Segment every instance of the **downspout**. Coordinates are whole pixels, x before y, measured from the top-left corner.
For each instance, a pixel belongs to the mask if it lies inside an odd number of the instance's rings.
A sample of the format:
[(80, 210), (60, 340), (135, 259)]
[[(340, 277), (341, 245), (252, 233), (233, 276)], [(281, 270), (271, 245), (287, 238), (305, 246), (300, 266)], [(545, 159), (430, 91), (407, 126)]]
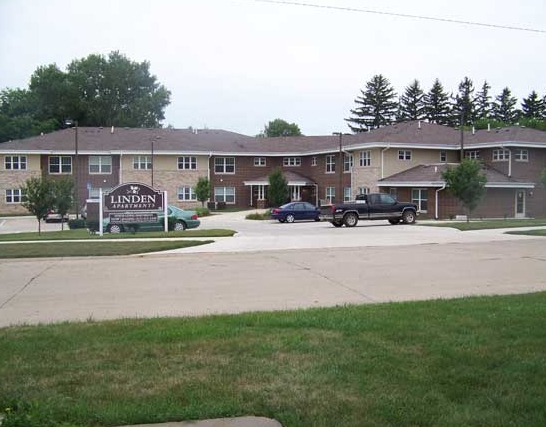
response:
[(381, 179), (385, 178), (384, 177), (384, 152), (390, 149), (390, 145), (389, 145), (381, 151)]
[(211, 192), (213, 191), (211, 184), (211, 170), (210, 165), (212, 156), (212, 152), (209, 152), (209, 155), (207, 167), (207, 178), (209, 182), (210, 191), (209, 194), (209, 202), (211, 202), (210, 193)]
[(436, 190), (435, 209), (435, 219), (439, 220), (439, 213), (438, 215), (439, 207), (439, 192), (445, 189), (446, 187), (446, 183), (444, 182), (443, 186), (437, 190)]
[(349, 171), (350, 175), (350, 180), (351, 196), (351, 200), (353, 200), (354, 199), (353, 194), (354, 189), (353, 184), (353, 175), (354, 161), (355, 161), (353, 153), (351, 153), (345, 150), (343, 150), (343, 153), (352, 156), (353, 165), (350, 169)]
[(508, 177), (511, 177), (512, 163), (512, 153), (511, 149), (508, 149), (507, 147), (507, 149), (509, 153), (509, 162), (508, 173)]
[(312, 184), (315, 186), (315, 191), (316, 201), (315, 205), (318, 206), (319, 206), (319, 201), (318, 188), (318, 184), (314, 183), (316, 184)]

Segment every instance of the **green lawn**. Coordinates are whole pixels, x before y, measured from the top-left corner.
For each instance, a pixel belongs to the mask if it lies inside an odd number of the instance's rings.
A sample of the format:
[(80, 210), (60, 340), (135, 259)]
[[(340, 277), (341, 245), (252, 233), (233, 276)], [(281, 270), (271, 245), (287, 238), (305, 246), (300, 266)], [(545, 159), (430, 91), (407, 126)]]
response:
[(448, 227), (455, 228), (463, 231), (487, 229), (508, 228), (539, 226), (546, 226), (546, 219), (542, 218), (543, 219), (519, 219), (497, 220), (472, 220), (469, 222), (451, 222), (425, 223), (419, 224), (425, 226)]
[(538, 229), (534, 230), (514, 231), (507, 232), (507, 234), (523, 235), (538, 236), (546, 236), (546, 229)]
[(138, 241), (94, 242), (91, 244), (83, 242), (56, 242), (24, 243), (12, 243), (0, 245), (0, 258), (28, 258), (51, 257), (70, 257), (93, 256), (112, 256), (136, 254), (162, 251), (182, 248), (212, 243), (212, 240), (202, 241), (182, 240), (176, 241)]
[(35, 232), (0, 234), (0, 241), (7, 241), (62, 240), (71, 240), (94, 239), (94, 240), (107, 239), (162, 238), (176, 238), (185, 237), (189, 238), (202, 237), (208, 238), (211, 237), (229, 237), (234, 235), (237, 231), (222, 229), (197, 229), (181, 231), (170, 231), (166, 233), (162, 231), (112, 234), (108, 233), (104, 233), (102, 237), (97, 234), (91, 234), (85, 229), (73, 229), (75, 230), (53, 231), (43, 232), (39, 234)]
[(545, 427), (546, 418), (546, 293), (520, 295), (342, 307), (283, 312), (180, 319), (119, 320), (109, 322), (65, 323), (49, 326), (20, 326), (0, 329), (0, 406), (9, 413), (2, 427), (75, 426), (108, 426), (247, 415), (252, 414), (276, 418), (284, 427), (427, 426), (458, 427)]

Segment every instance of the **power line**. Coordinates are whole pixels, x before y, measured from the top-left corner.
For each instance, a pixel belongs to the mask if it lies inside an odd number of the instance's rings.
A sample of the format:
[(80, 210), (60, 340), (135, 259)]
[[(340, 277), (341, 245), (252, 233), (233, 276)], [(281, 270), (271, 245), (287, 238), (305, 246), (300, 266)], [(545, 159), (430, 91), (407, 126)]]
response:
[(537, 33), (546, 34), (546, 30), (512, 26), (494, 24), (482, 23), (477, 22), (435, 17), (389, 12), (367, 9), (362, 9), (346, 7), (323, 5), (291, 1), (273, 0), (254, 0), (255, 2), (259, 2), (275, 4), (299, 6), (315, 8), (327, 9), (354, 12), (373, 14), (398, 17), (434, 21), (477, 26), (489, 28), (502, 29), (531, 32)]

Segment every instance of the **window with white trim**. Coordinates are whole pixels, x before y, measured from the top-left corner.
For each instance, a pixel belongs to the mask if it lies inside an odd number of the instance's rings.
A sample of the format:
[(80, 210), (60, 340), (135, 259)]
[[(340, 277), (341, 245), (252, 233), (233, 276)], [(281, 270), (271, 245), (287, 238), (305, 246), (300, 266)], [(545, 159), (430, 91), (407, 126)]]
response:
[(510, 157), (510, 151), (507, 149), (495, 149), (494, 151), (493, 149), (492, 160), (495, 161), (508, 161)]
[(398, 197), (398, 193), (397, 189), (398, 188), (392, 187), (389, 189), (389, 193), (393, 198), (397, 199)]
[(362, 151), (360, 152), (359, 165), (362, 167), (370, 166), (371, 164), (371, 151)]
[(315, 156), (313, 156), (311, 160), (311, 166), (317, 166), (317, 157)]
[(6, 203), (11, 204), (19, 204), (23, 202), (25, 197), (25, 192), (21, 189), (6, 189), (5, 192), (5, 199)]
[(215, 174), (234, 174), (235, 172), (235, 158), (233, 157), (218, 157), (216, 158), (215, 159)]
[(266, 166), (266, 158), (264, 157), (255, 157), (254, 160), (254, 166), (257, 167), (262, 167)]
[(101, 188), (97, 187), (93, 187), (88, 190), (89, 199), (99, 199), (100, 194), (99, 194), (101, 189), (102, 189), (102, 193), (104, 196), (104, 193), (109, 192), (110, 192), (112, 188), (110, 187), (103, 187)]
[(428, 190), (426, 189), (412, 189), (412, 203), (416, 204), (419, 211), (423, 213), (427, 213), (428, 205)]
[(27, 160), (26, 156), (5, 156), (5, 169), (8, 170), (26, 170), (27, 168)]
[(361, 195), (365, 195), (369, 194), (369, 188), (367, 187), (358, 187), (358, 194)]
[(327, 155), (326, 158), (326, 173), (335, 173), (335, 155)]
[(399, 160), (410, 161), (411, 159), (412, 154), (411, 150), (399, 150), (398, 153)]
[(347, 202), (352, 200), (352, 192), (351, 187), (344, 187), (344, 202)]
[(353, 166), (353, 156), (354, 155), (345, 153), (344, 156), (344, 172), (349, 172), (352, 170)]
[(528, 162), (529, 157), (528, 150), (526, 149), (515, 149), (514, 152), (514, 159), (515, 161), (524, 162)]
[(197, 199), (196, 193), (195, 193), (193, 188), (189, 186), (178, 187), (178, 200), (181, 201), (196, 201)]
[(479, 150), (471, 150), (465, 152), (465, 158), (468, 159), (472, 159), (476, 160), (480, 158), (480, 155)]
[(326, 187), (326, 199), (330, 201), (330, 202), (334, 201), (335, 197), (335, 187)]
[(447, 162), (447, 152), (445, 151), (440, 151), (440, 162), (444, 163)]
[(196, 170), (197, 168), (197, 164), (196, 157), (194, 156), (179, 156), (177, 162), (179, 171), (180, 170)]
[(227, 204), (234, 204), (235, 202), (235, 188), (233, 187), (215, 187), (214, 190), (214, 198), (215, 202), (224, 202)]
[(89, 156), (89, 174), (111, 174), (112, 170), (112, 160), (111, 156)]
[(290, 166), (288, 167), (295, 166), (301, 166), (301, 157), (284, 157), (283, 160), (283, 166)]
[(151, 156), (137, 156), (133, 157), (133, 169), (138, 170), (150, 170), (152, 169), (152, 165)]
[(72, 174), (72, 157), (68, 156), (50, 156), (48, 160), (49, 166), (49, 174)]

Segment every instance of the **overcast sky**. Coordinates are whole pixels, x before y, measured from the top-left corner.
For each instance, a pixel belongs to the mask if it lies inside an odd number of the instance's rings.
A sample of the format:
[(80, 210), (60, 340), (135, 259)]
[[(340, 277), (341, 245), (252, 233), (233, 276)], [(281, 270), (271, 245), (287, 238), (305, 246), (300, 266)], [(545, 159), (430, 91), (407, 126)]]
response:
[[(486, 78), (496, 96), (507, 85), (519, 101), (534, 89), (542, 96), (546, 95), (546, 33), (508, 30), (367, 13), (242, 0), (0, 0), (0, 88), (26, 88), (37, 66), (56, 63), (63, 71), (70, 61), (93, 53), (106, 54), (116, 49), (136, 61), (149, 60), (151, 71), (172, 93), (164, 124), (176, 127), (217, 128), (253, 135), (261, 131), (268, 121), (278, 118), (297, 123), (305, 135), (329, 134), (339, 130), (350, 132), (345, 121), (356, 97), (374, 74), (384, 74), (399, 94), (416, 77), (427, 92), (438, 77), (447, 91), (455, 91), (463, 76), (470, 76), (478, 89)], [(505, 0), (385, 0), (381, 1), (321, 0), (302, 0), (308, 3), (441, 18), (546, 30), (546, 2), (542, 0), (511, 1)]]

